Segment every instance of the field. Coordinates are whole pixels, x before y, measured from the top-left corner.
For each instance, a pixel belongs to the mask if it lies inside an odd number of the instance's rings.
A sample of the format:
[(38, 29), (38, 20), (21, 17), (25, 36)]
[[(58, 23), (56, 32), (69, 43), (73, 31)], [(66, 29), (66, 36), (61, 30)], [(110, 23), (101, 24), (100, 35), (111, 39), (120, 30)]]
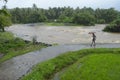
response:
[(68, 68), (70, 69), (68, 69), (61, 75), (61, 79), (59, 80), (119, 80), (120, 78), (120, 62), (119, 57), (120, 59), (120, 54), (113, 54), (110, 53), (106, 54), (95, 54), (89, 55), (83, 58), (79, 59), (80, 60), (73, 65)]
[(119, 80), (120, 78), (120, 66), (120, 60), (119, 62), (120, 54), (120, 48), (113, 49), (105, 48), (101, 48), (97, 49), (86, 49), (78, 51), (73, 52), (69, 52), (61, 55), (55, 58), (48, 61), (43, 62), (34, 67), (32, 71), (22, 78), (22, 80), (54, 80), (52, 79), (56, 73), (61, 72), (61, 70), (66, 69), (64, 73), (60, 75), (60, 79), (57, 80)]

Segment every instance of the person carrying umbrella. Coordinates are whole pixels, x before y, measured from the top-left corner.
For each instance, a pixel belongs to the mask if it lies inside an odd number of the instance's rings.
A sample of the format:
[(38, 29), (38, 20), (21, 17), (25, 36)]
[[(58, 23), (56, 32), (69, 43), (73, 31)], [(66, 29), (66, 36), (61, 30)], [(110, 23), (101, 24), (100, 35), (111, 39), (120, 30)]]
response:
[(89, 34), (92, 34), (92, 40), (91, 47), (94, 46), (95, 47), (96, 46), (96, 42), (94, 41), (96, 41), (96, 37), (95, 32), (89, 32)]

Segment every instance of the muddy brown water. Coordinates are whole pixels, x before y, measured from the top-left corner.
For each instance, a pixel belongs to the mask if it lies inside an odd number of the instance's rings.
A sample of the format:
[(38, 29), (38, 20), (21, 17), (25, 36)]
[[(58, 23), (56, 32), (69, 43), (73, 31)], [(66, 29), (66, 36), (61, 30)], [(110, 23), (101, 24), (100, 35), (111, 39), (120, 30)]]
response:
[(7, 31), (9, 31), (15, 34), (15, 35), (27, 40), (32, 40), (32, 37), (35, 36), (37, 37), (37, 41), (51, 44), (75, 44), (86, 43), (90, 43), (91, 41), (91, 35), (87, 33), (92, 32), (96, 32), (97, 39), (96, 40), (97, 43), (120, 43), (120, 33), (112, 33), (104, 32), (102, 31), (106, 25), (104, 24), (100, 24), (102, 25), (97, 24), (94, 26), (47, 26), (36, 24), (16, 24), (18, 25), (14, 25), (8, 28), (7, 27)]

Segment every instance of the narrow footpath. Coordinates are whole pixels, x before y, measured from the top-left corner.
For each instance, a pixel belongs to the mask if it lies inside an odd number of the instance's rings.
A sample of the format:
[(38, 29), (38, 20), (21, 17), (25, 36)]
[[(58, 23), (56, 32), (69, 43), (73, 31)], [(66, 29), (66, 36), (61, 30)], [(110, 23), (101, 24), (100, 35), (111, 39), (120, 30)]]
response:
[[(38, 63), (42, 62), (43, 61), (48, 60), (57, 56), (60, 54), (62, 54), (69, 51), (74, 51), (82, 49), (91, 48), (89, 44), (70, 44), (72, 45), (68, 44), (70, 45), (63, 45), (53, 46), (41, 49), (41, 50), (36, 51), (32, 52), (19, 56), (13, 58), (0, 64), (0, 80), (19, 80), (20, 78), (21, 77), (31, 70), (32, 67)], [(111, 44), (97, 44), (96, 48), (120, 48), (120, 44), (116, 43), (118, 44), (113, 43)]]

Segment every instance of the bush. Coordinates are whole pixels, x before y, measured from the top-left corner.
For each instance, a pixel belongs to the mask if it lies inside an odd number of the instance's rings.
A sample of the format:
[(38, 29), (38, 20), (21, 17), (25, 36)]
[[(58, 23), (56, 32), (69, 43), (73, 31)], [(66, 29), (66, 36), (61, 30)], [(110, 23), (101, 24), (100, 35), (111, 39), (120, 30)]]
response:
[(0, 42), (1, 40), (0, 45), (0, 52), (5, 53), (6, 53), (10, 50), (20, 48), (18, 47), (22, 47), (25, 46), (25, 42), (21, 39), (17, 38), (9, 40), (3, 39), (1, 37)]
[(100, 24), (104, 24), (105, 22), (105, 20), (104, 19), (101, 19), (97, 20), (97, 23)]
[(115, 20), (103, 29), (103, 31), (112, 32), (120, 32), (120, 19), (116, 19), (118, 20)]

